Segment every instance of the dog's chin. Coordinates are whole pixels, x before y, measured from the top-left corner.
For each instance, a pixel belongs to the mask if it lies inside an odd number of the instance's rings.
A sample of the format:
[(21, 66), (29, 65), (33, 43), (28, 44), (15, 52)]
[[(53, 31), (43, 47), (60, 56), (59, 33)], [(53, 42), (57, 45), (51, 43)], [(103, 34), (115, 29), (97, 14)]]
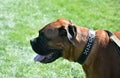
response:
[(53, 53), (55, 52), (45, 55), (36, 55), (34, 59), (35, 62), (48, 63), (50, 63), (54, 61), (60, 57), (61, 57), (61, 53), (59, 52), (57, 52)]

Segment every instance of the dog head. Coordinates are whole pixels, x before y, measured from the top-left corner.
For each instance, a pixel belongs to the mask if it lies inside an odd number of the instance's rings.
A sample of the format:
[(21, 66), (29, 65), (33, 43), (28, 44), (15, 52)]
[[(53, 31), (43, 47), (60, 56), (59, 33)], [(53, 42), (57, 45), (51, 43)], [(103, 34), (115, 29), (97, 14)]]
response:
[(44, 27), (44, 28), (39, 31), (39, 33), (38, 37), (34, 38), (35, 39), (30, 40), (31, 45), (34, 51), (38, 54), (35, 58), (35, 61), (39, 61), (43, 63), (49, 63), (54, 61), (58, 58), (62, 56), (66, 56), (64, 57), (68, 56), (66, 54), (66, 52), (69, 52), (72, 45), (74, 45), (74, 41), (76, 38), (77, 31), (75, 26), (69, 21), (65, 19), (61, 18), (56, 21), (48, 24)]

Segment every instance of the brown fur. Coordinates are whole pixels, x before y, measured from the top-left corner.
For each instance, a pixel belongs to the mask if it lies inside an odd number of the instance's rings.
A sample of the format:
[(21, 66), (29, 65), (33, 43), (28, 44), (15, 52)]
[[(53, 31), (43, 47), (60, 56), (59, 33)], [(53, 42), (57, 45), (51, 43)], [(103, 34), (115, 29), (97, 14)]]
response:
[[(96, 35), (94, 44), (92, 48), (91, 52), (86, 60), (82, 66), (86, 74), (86, 78), (120, 78), (120, 57), (117, 53), (114, 44), (113, 46), (113, 42), (108, 35), (104, 30), (96, 30)], [(53, 40), (55, 41), (48, 44), (52, 46), (59, 45), (63, 50), (63, 57), (71, 61), (76, 61), (79, 57), (80, 56), (83, 49), (87, 41), (88, 34), (89, 30), (88, 28), (80, 27), (73, 24), (69, 21), (62, 18), (60, 18), (60, 19), (45, 26), (41, 31), (45, 32), (47, 29), (52, 28), (61, 28), (59, 27), (64, 26), (67, 31), (67, 28), (69, 24), (70, 24), (75, 26), (77, 30), (77, 35), (74, 41), (74, 43), (75, 45), (70, 44), (66, 38), (62, 41), (61, 40), (58, 36), (51, 35), (52, 38), (56, 38)], [(120, 39), (120, 32), (115, 32), (114, 34)], [(60, 41), (62, 42), (57, 42)]]

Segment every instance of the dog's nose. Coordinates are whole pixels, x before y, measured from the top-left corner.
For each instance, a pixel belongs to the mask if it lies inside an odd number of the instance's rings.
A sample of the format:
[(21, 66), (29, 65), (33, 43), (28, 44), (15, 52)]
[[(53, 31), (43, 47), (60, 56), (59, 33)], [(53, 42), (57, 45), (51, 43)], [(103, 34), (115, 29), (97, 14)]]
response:
[(36, 41), (35, 37), (34, 39), (31, 39), (30, 42), (36, 42)]
[(37, 41), (35, 37), (34, 39), (31, 39), (30, 42), (31, 45), (34, 45), (36, 42)]

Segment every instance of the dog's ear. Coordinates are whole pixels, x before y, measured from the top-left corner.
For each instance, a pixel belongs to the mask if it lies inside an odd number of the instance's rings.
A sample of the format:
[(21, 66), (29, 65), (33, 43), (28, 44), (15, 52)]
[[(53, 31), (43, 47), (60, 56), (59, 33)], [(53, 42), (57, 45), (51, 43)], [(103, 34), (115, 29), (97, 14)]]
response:
[(68, 28), (66, 28), (63, 26), (58, 29), (59, 33), (60, 36), (63, 37), (64, 37), (64, 36), (68, 38), (68, 40), (72, 43), (74, 43), (75, 37), (76, 39), (77, 32), (76, 27), (72, 25), (68, 25)]
[(67, 36), (70, 42), (73, 43), (74, 39), (75, 40), (77, 33), (76, 27), (72, 25), (69, 25), (68, 28), (67, 32)]

